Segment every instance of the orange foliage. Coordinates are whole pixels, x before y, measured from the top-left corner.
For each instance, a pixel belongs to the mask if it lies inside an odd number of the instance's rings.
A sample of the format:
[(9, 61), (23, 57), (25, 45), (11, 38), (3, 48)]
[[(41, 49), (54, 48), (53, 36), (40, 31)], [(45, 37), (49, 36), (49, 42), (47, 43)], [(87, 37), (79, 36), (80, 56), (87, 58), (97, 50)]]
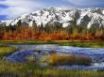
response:
[(90, 33), (79, 33), (75, 32), (73, 33), (69, 33), (64, 30), (60, 30), (51, 32), (49, 33), (43, 30), (42, 32), (41, 30), (37, 28), (37, 29), (32, 28), (34, 27), (23, 26), (21, 27), (20, 27), (15, 30), (11, 30), (5, 31), (1, 34), (0, 35), (0, 39), (7, 40), (41, 40), (45, 41), (56, 40), (91, 40), (100, 39), (98, 40), (104, 39), (103, 33), (99, 32), (101, 33), (97, 33), (94, 35)]

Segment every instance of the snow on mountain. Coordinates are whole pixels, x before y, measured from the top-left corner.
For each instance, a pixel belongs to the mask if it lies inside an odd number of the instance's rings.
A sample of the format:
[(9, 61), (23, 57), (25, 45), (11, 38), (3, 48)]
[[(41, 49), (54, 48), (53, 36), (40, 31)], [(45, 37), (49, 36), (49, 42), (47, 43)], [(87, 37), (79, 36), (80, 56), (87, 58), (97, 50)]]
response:
[(2, 20), (1, 22), (0, 20), (0, 24), (6, 24), (6, 26), (9, 26), (11, 24), (12, 20)]
[(10, 21), (6, 21), (6, 24), (9, 25), (14, 25), (18, 24), (19, 21), (21, 21), (21, 23), (27, 23), (29, 26), (33, 26), (34, 22), (35, 22), (37, 26), (42, 26), (40, 25), (46, 26), (46, 24), (58, 22), (58, 23), (62, 24), (63, 27), (66, 27), (72, 25), (72, 22), (75, 22), (76, 25), (81, 26), (86, 26), (87, 28), (91, 28), (92, 26), (103, 27), (104, 27), (104, 9), (102, 8), (93, 8), (77, 9), (64, 9), (52, 8), (48, 8), (50, 9), (45, 9), (33, 12), (29, 14), (25, 14), (11, 21), (10, 19)]

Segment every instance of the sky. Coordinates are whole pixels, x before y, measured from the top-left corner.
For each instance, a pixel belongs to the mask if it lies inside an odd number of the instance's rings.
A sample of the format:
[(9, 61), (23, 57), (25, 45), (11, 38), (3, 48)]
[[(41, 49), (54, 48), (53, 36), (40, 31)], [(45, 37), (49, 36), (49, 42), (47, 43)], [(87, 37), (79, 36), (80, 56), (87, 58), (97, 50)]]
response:
[(0, 0), (0, 20), (4, 20), (13, 19), (23, 14), (33, 12), (33, 11), (45, 8), (55, 7), (62, 8), (89, 8), (102, 7), (103, 9), (104, 5), (104, 0)]

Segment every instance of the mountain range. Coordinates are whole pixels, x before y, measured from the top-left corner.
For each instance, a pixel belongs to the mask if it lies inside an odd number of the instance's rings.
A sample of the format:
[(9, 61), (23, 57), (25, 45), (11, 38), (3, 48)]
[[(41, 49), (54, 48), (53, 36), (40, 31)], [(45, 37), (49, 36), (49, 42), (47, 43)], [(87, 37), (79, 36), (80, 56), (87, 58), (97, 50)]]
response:
[(98, 28), (103, 27), (104, 27), (104, 9), (102, 8), (92, 8), (76, 9), (69, 9), (53, 8), (47, 8), (49, 9), (44, 9), (32, 12), (32, 13), (22, 15), (15, 19), (11, 20), (7, 20), (1, 21), (1, 24), (6, 24), (6, 26), (12, 25), (13, 26), (18, 24), (19, 22), (28, 24), (30, 27), (34, 25), (34, 24), (38, 26), (39, 26), (43, 25), (44, 27), (48, 24), (51, 24), (58, 23), (62, 25), (62, 27), (67, 27), (74, 24), (75, 25), (80, 26), (84, 26), (88, 28), (88, 29), (94, 26)]

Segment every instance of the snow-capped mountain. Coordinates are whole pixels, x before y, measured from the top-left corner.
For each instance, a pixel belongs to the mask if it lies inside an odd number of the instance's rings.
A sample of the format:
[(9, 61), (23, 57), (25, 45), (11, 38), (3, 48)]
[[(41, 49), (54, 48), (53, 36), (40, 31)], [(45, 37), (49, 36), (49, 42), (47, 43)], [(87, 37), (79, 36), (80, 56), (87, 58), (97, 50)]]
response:
[(6, 24), (6, 26), (9, 26), (13, 20), (2, 20), (1, 22), (0, 20), (0, 24)]
[(104, 27), (104, 9), (102, 8), (93, 8), (77, 9), (64, 9), (52, 8), (48, 8), (50, 9), (45, 9), (37, 11), (35, 11), (29, 14), (25, 14), (13, 20), (7, 21), (6, 20), (6, 25), (15, 25), (19, 23), (21, 20), (21, 23), (26, 23), (30, 26), (33, 26), (34, 22), (37, 26), (44, 25), (42, 26), (46, 26), (46, 24), (54, 24), (56, 22), (60, 23), (60, 25), (61, 23), (63, 27), (66, 27), (72, 25), (73, 23), (79, 26), (86, 26), (87, 28), (91, 28), (92, 26), (103, 27)]

